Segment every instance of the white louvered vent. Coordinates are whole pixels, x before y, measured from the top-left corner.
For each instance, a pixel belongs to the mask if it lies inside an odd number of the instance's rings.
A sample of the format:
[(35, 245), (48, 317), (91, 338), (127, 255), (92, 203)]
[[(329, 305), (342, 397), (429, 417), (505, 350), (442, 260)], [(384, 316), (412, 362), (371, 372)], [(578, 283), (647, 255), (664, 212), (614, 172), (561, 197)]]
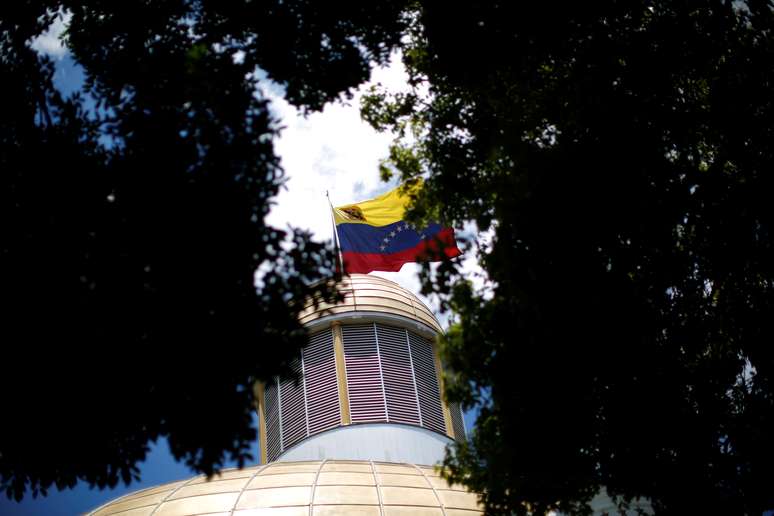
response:
[(300, 360), (297, 359), (291, 362), (291, 367), (294, 373), (298, 374), (297, 382), (295, 378), (283, 379), (280, 383), (281, 413), (281, 424), (283, 451), (308, 435), (306, 410), (304, 392), (304, 379), (302, 374), (302, 365)]
[(460, 405), (457, 403), (451, 402), (453, 403), (449, 403), (449, 408), (452, 422), (452, 426), (454, 431), (456, 441), (463, 442), (466, 440), (466, 433), (464, 425), (464, 421)]
[[(446, 435), (446, 426), (441, 401), (432, 341), (405, 329), (371, 323), (358, 325), (345, 325), (341, 327), (351, 423), (388, 422), (417, 425)], [(303, 349), (300, 358), (290, 364), (299, 377), (272, 381), (265, 389), (265, 396), (268, 460), (275, 460), (286, 450), (307, 437), (338, 426), (341, 422), (336, 363), (332, 328), (328, 328), (311, 336), (308, 346)], [(452, 405), (450, 409), (455, 436), (460, 440), (466, 439), (460, 406)]]
[(305, 393), (307, 402), (309, 434), (311, 435), (334, 427), (340, 424), (341, 420), (340, 408), (338, 396), (338, 389), (332, 330), (328, 329), (311, 336), (309, 345), (302, 351), (305, 381)]
[(280, 455), (282, 448), (280, 426), (278, 391), (276, 379), (266, 385), (264, 397), (265, 397), (265, 410), (267, 438), (266, 436), (267, 456), (268, 461), (273, 461)]
[(352, 325), (342, 326), (342, 331), (351, 419), (353, 423), (381, 421), (387, 421), (384, 394), (374, 325), (367, 325)]
[(422, 426), (445, 434), (446, 428), (443, 413), (441, 406), (440, 391), (438, 382), (432, 345), (431, 341), (409, 332), (410, 349), (414, 367), (420, 409), (422, 416)]
[(382, 363), (382, 372), (387, 403), (387, 411), (390, 422), (396, 422), (420, 425), (420, 418), (415, 387), (414, 377), (406, 330), (376, 324), (380, 355)]

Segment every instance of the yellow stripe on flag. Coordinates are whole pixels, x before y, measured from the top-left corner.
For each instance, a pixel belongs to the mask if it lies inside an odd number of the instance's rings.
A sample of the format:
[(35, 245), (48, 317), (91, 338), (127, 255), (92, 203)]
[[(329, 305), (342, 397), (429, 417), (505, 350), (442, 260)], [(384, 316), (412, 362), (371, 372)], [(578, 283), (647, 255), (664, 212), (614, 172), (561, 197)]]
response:
[[(349, 205), (334, 207), (334, 218), (337, 225), (342, 223), (365, 224), (375, 226), (385, 226), (403, 220), (405, 211), (410, 202), (409, 192), (401, 193), (402, 187), (398, 187), (376, 198)], [(421, 184), (417, 183), (408, 189), (412, 192), (421, 188)]]

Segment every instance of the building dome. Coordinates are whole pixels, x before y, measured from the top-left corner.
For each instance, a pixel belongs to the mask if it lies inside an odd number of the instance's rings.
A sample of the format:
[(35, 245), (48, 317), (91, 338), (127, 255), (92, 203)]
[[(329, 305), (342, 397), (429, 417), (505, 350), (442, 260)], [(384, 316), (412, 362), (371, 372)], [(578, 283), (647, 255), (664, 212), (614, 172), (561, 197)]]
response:
[(89, 513), (90, 516), (192, 516), (196, 515), (241, 516), (255, 515), (310, 516), (344, 515), (381, 516), (415, 515), (430, 516), (473, 516), (481, 513), (476, 496), (459, 486), (449, 486), (432, 467), (409, 464), (382, 463), (369, 461), (332, 461), (276, 462), (267, 465), (234, 470), (226, 470), (209, 481), (202, 476), (138, 491), (110, 502)]
[(354, 274), (343, 278), (336, 286), (344, 298), (333, 305), (309, 299), (299, 317), (310, 333), (309, 343), (291, 365), (296, 377), (276, 378), (258, 389), (261, 453), (261, 461), (343, 459), (433, 464), (443, 459), (445, 447), (455, 439), (464, 440), (465, 432), (460, 406), (446, 403), (443, 396), (442, 366), (437, 351), (436, 338), (442, 329), (433, 313), (414, 294), (392, 281), (372, 275)]
[(480, 513), (476, 495), (459, 486), (449, 486), (432, 467), (443, 459), (448, 444), (466, 438), (460, 407), (444, 401), (442, 368), (435, 341), (442, 328), (431, 311), (413, 294), (390, 280), (356, 273), (337, 283), (344, 300), (331, 305), (309, 300), (299, 317), (309, 332), (309, 342), (290, 365), (295, 375), (256, 385), (259, 428), (260, 466), (226, 471), (208, 482), (204, 476), (143, 490), (118, 499), (90, 513), (96, 516), (119, 515), (124, 516), (245, 515), (375, 515), (470, 516)]
[(420, 332), (436, 334), (442, 331), (440, 324), (432, 312), (416, 295), (394, 282), (377, 276), (362, 274), (352, 274), (343, 277), (337, 285), (337, 289), (345, 297), (336, 305), (308, 300), (300, 316), (301, 321), (311, 330), (320, 325), (338, 319), (376, 318), (381, 320), (397, 322), (402, 325), (413, 322)]

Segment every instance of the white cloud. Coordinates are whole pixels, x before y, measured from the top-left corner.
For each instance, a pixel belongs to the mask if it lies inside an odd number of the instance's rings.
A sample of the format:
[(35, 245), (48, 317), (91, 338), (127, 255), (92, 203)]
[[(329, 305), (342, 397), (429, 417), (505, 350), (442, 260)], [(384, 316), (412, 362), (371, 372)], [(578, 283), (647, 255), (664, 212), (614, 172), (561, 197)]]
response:
[(350, 105), (336, 104), (327, 105), (322, 112), (312, 114), (305, 118), (283, 100), (276, 99), (285, 129), (279, 139), (275, 141), (275, 147), (288, 178), (286, 187), (276, 199), (277, 204), (267, 219), (270, 224), (282, 226), (287, 224), (312, 230), (319, 240), (331, 239), (331, 226), (330, 211), (326, 194), (328, 190), (332, 204), (337, 205), (358, 201), (378, 190), (388, 188), (379, 181), (377, 170), (379, 159), (386, 157), (391, 135), (377, 133), (360, 119), (356, 102)]
[[(373, 69), (371, 81), (359, 88), (351, 100), (327, 105), (323, 111), (304, 117), (281, 97), (281, 88), (268, 84), (263, 91), (273, 101), (272, 109), (285, 128), (275, 145), (288, 179), (287, 186), (276, 199), (277, 203), (267, 218), (267, 222), (278, 227), (292, 226), (311, 230), (318, 241), (332, 239), (332, 224), (328, 202), (325, 193), (329, 192), (333, 205), (341, 205), (365, 200), (396, 186), (381, 182), (378, 172), (379, 159), (387, 157), (389, 145), (394, 135), (386, 133), (378, 133), (359, 117), (359, 104), (361, 96), (371, 85), (379, 83), (392, 91), (408, 90), (407, 77), (399, 55), (394, 54), (388, 66)], [(420, 266), (406, 263), (400, 272), (377, 272), (371, 273), (397, 282), (417, 295), (438, 314), (438, 303), (419, 294), (420, 284), (417, 274)], [(475, 275), (482, 272), (471, 252), (464, 257), (463, 268), (474, 280), (476, 287), (483, 285), (483, 280)]]
[(59, 11), (53, 22), (46, 31), (29, 41), (30, 47), (40, 54), (44, 54), (56, 59), (60, 59), (66, 55), (68, 51), (64, 45), (61, 38), (71, 19), (73, 13)]
[(306, 117), (283, 99), (277, 85), (267, 85), (263, 92), (272, 100), (272, 109), (285, 128), (274, 144), (288, 178), (287, 187), (277, 198), (277, 204), (267, 219), (269, 223), (279, 226), (291, 225), (312, 230), (318, 240), (331, 239), (332, 230), (326, 190), (334, 206), (365, 200), (394, 186), (382, 183), (378, 175), (378, 162), (388, 156), (388, 147), (394, 135), (386, 133), (378, 133), (360, 118), (359, 105), (363, 92), (375, 82), (397, 88), (406, 87), (406, 74), (398, 56), (394, 55), (389, 66), (375, 69), (372, 75), (372, 81), (358, 89), (351, 100), (328, 104), (322, 112), (310, 114)]

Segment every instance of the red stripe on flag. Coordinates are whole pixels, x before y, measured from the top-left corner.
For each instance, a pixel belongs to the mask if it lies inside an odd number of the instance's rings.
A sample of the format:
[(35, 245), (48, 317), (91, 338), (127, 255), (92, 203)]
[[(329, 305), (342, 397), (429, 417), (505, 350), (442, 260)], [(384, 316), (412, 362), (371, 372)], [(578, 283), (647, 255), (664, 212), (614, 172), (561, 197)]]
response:
[(424, 241), (412, 248), (391, 254), (372, 253), (342, 252), (345, 273), (367, 273), (373, 271), (399, 271), (405, 263), (413, 263), (419, 261), (438, 261), (444, 257), (451, 258), (461, 255), (461, 251), (457, 248), (453, 228), (444, 228), (431, 240)]

